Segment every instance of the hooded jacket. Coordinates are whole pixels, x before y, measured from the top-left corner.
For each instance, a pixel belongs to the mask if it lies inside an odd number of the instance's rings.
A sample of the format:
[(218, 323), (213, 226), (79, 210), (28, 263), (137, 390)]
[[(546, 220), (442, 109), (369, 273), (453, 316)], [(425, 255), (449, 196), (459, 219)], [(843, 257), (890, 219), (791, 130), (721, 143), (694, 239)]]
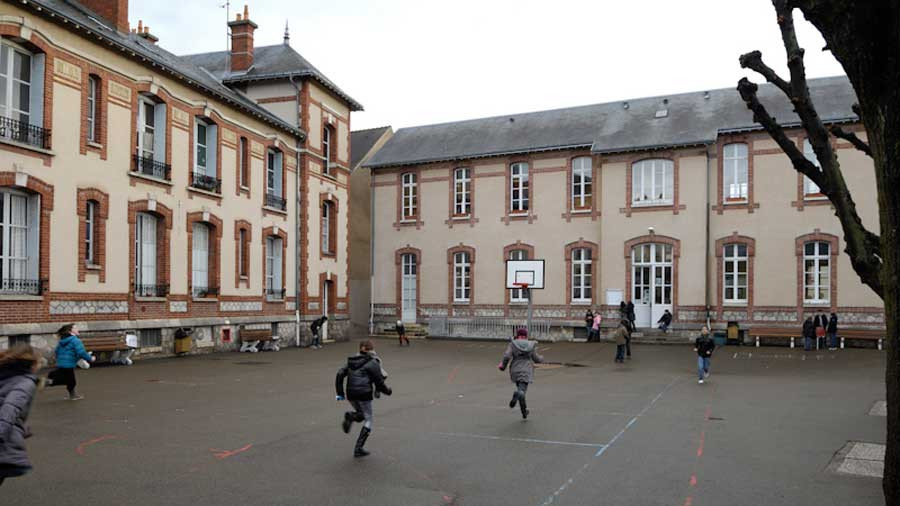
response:
[(625, 345), (627, 340), (629, 336), (629, 332), (625, 325), (619, 325), (613, 333), (612, 337), (615, 341), (616, 345)]
[[(374, 388), (387, 395), (392, 395), (392, 389), (387, 386), (378, 360), (368, 353), (361, 353), (347, 358), (347, 364), (337, 372), (335, 384), (336, 394), (346, 398), (351, 401), (373, 401)], [(345, 379), (346, 381), (346, 396), (345, 393)]]
[(802, 329), (802, 333), (804, 338), (815, 338), (815, 329), (816, 327), (811, 318), (804, 321)]
[(60, 368), (75, 368), (79, 359), (83, 359), (89, 362), (91, 361), (91, 356), (85, 349), (81, 340), (76, 335), (70, 335), (61, 339), (56, 348), (56, 366)]
[(525, 339), (514, 339), (508, 346), (503, 356), (501, 364), (501, 370), (505, 370), (508, 364), (511, 381), (515, 383), (522, 382), (533, 383), (534, 363), (541, 363), (545, 360), (536, 351), (537, 342)]
[(25, 446), (25, 439), (30, 436), (26, 421), (36, 389), (37, 379), (31, 372), (29, 367), (13, 363), (0, 367), (0, 478), (20, 476), (30, 471), (32, 466), (28, 459)]
[(828, 322), (827, 331), (829, 333), (836, 334), (838, 330), (838, 319), (836, 315), (832, 315), (829, 320)]

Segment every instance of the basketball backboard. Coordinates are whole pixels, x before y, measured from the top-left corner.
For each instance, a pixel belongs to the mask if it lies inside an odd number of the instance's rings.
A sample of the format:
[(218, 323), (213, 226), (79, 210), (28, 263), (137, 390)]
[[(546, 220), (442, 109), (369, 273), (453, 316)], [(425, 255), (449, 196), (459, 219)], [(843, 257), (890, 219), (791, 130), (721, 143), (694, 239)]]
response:
[(506, 288), (510, 289), (521, 288), (517, 283), (527, 283), (529, 289), (544, 289), (544, 260), (506, 260)]

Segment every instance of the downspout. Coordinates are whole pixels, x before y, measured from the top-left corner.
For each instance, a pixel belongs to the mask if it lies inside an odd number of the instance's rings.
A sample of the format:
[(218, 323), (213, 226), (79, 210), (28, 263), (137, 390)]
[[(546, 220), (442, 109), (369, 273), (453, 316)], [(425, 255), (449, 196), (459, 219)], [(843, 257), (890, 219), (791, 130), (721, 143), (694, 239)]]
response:
[[(296, 141), (297, 164), (295, 174), (296, 179), (295, 188), (295, 218), (296, 222), (295, 231), (295, 250), (294, 259), (296, 268), (295, 271), (295, 346), (300, 348), (301, 310), (301, 275), (302, 269), (300, 252), (301, 244), (300, 236), (302, 229), (300, 211), (301, 185), (301, 173), (302, 169), (301, 156), (302, 149), (305, 139)], [(295, 109), (297, 128), (301, 128), (301, 117), (300, 113), (301, 101), (301, 89), (294, 81), (294, 76), (289, 76), (289, 81), (296, 91), (297, 101), (297, 106)]]
[(707, 329), (711, 324), (710, 311), (710, 281), (709, 277), (710, 267), (710, 218), (711, 213), (710, 204), (710, 173), (711, 167), (710, 148), (711, 144), (706, 144), (706, 180), (705, 197), (706, 201), (705, 210), (705, 263), (704, 267), (705, 291), (706, 322)]
[(369, 171), (370, 177), (370, 214), (369, 218), (370, 224), (370, 236), (369, 240), (370, 254), (370, 306), (369, 329), (369, 336), (374, 335), (375, 331), (374, 312), (374, 289), (375, 243), (375, 229), (374, 225), (375, 205), (375, 197), (373, 181), (372, 180), (374, 171), (370, 168), (365, 169)]

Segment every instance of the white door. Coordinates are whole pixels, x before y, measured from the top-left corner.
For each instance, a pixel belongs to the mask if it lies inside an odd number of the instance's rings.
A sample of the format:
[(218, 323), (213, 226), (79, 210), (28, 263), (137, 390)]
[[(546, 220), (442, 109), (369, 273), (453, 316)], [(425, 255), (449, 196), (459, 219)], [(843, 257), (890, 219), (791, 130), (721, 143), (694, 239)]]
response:
[(156, 288), (157, 282), (157, 225), (155, 216), (144, 213), (139, 213), (137, 218), (135, 235), (136, 245), (135, 249), (136, 255), (135, 273), (136, 295), (143, 296), (155, 296), (158, 292)]
[(635, 307), (635, 326), (642, 328), (656, 327), (656, 323), (666, 310), (672, 311), (673, 275), (672, 246), (664, 244), (642, 244), (633, 248), (632, 255), (632, 272), (633, 288), (632, 297)]
[(199, 223), (194, 223), (192, 229), (192, 288), (193, 296), (205, 296), (209, 287), (209, 229), (205, 224)]
[[(322, 287), (322, 316), (329, 316), (328, 311), (330, 301), (329, 301), (331, 281), (324, 281)], [(321, 328), (321, 337), (323, 341), (328, 339), (328, 330), (329, 322), (327, 319), (323, 324)]]
[(415, 323), (417, 318), (417, 308), (416, 304), (417, 294), (417, 271), (416, 256), (413, 254), (404, 254), (401, 261), (402, 275), (401, 300), (402, 306), (402, 321), (405, 322)]

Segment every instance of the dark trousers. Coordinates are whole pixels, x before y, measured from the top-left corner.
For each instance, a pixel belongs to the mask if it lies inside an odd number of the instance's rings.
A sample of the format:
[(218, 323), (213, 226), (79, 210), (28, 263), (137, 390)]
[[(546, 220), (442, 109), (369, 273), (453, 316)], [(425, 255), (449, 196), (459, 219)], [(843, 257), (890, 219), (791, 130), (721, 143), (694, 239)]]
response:
[(321, 332), (321, 328), (317, 329), (313, 332), (313, 338), (311, 346), (321, 346), (321, 340), (320, 336)]
[(628, 357), (631, 357), (631, 345), (630, 347), (631, 342), (631, 338), (630, 336), (626, 338), (625, 348), (626, 352), (626, 353)]
[(618, 362), (624, 361), (625, 348), (625, 344), (617, 344), (616, 347), (616, 352), (615, 361)]
[(70, 395), (74, 394), (76, 383), (75, 373), (74, 368), (58, 368), (51, 372), (49, 376), (52, 380), (54, 386), (59, 385), (65, 385)]

